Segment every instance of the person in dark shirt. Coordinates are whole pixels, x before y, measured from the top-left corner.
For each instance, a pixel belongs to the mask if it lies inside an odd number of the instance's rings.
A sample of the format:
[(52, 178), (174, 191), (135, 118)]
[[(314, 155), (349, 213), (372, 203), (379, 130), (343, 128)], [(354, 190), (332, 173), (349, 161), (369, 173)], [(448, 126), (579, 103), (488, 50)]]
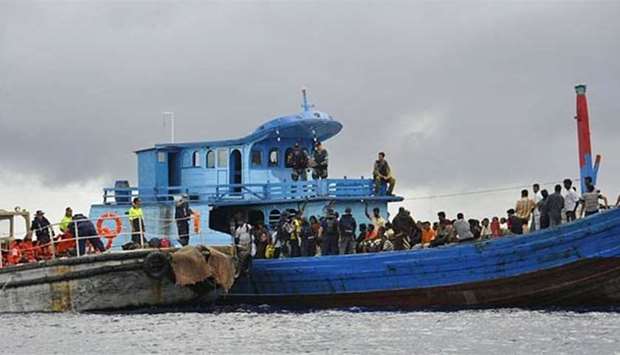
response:
[(378, 152), (378, 158), (375, 162), (373, 172), (373, 177), (375, 185), (375, 195), (380, 193), (382, 184), (384, 183), (388, 185), (387, 191), (387, 195), (392, 195), (396, 181), (392, 174), (391, 168), (388, 163), (385, 159), (385, 152)]
[(540, 213), (540, 229), (544, 229), (549, 228), (550, 222), (547, 202), (548, 200), (549, 194), (547, 190), (543, 189), (541, 192), (542, 199), (538, 202), (538, 206)]
[(307, 180), (307, 173), (306, 169), (308, 168), (308, 156), (305, 151), (303, 151), (298, 143), (296, 143), (292, 149), (287, 158), (287, 163), (292, 169), (291, 175), (291, 179), (294, 181), (302, 180), (303, 181)]
[(324, 220), (321, 223), (322, 236), (321, 237), (321, 255), (338, 255), (339, 251), (339, 221), (337, 216), (333, 210), (328, 210)]
[(44, 212), (39, 209), (36, 213), (31, 225), (31, 230), (35, 231), (37, 239), (38, 245), (42, 246), (43, 245), (50, 243), (51, 239), (55, 234), (53, 228), (48, 220), (44, 216)]
[(175, 213), (175, 218), (177, 226), (179, 241), (182, 246), (188, 245), (189, 241), (190, 234), (189, 227), (189, 223), (191, 216), (193, 212), (189, 206), (189, 202), (187, 196), (183, 196), (176, 206)]
[(562, 189), (561, 185), (557, 184), (554, 189), (554, 193), (550, 195), (547, 199), (546, 205), (546, 209), (549, 216), (550, 226), (552, 227), (557, 226), (561, 224), (561, 213), (564, 206), (564, 199), (561, 193)]
[(78, 238), (79, 255), (85, 255), (86, 242), (90, 243), (95, 250), (101, 252), (105, 252), (105, 248), (99, 237), (96, 229), (94, 225), (88, 218), (81, 214), (77, 214), (73, 216), (73, 222), (70, 223), (67, 229), (71, 234), (77, 234), (73, 236)]
[(352, 215), (351, 208), (345, 208), (345, 214), (340, 218), (339, 223), (339, 229), (340, 235), (339, 248), (340, 254), (351, 254), (355, 252), (355, 235), (357, 227), (357, 223), (355, 219)]
[(328, 176), (328, 152), (323, 146), (321, 142), (317, 141), (315, 145), (315, 150), (313, 156), (313, 171), (312, 176), (314, 180), (322, 179), (326, 179)]
[(516, 216), (515, 211), (514, 209), (510, 209), (507, 211), (509, 228), (512, 234), (523, 234), (523, 219), (520, 218)]

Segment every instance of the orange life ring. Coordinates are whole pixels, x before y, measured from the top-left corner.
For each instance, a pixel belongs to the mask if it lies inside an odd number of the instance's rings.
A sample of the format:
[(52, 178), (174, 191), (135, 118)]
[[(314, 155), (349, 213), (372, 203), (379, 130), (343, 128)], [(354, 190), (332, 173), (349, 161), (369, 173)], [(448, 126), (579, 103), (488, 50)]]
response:
[[(97, 220), (96, 226), (98, 234), (106, 238), (107, 240), (106, 249), (109, 249), (112, 245), (114, 237), (115, 239), (122, 231), (123, 226), (122, 221), (119, 215), (113, 212), (104, 212)], [(102, 224), (107, 220), (113, 220), (115, 224), (115, 229), (114, 231), (107, 227)]]
[(200, 232), (200, 212), (198, 211), (193, 211), (192, 215), (193, 219), (194, 229), (194, 233), (199, 234)]

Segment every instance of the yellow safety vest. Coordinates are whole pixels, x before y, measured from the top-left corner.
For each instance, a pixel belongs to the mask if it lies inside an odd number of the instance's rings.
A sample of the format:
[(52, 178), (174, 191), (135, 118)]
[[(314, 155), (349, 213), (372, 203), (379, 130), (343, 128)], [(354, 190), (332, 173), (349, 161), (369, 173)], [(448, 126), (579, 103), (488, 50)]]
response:
[(61, 221), (59, 225), (59, 227), (60, 231), (64, 233), (67, 229), (69, 225), (72, 221), (72, 217), (64, 216)]
[(138, 208), (132, 206), (128, 211), (128, 217), (130, 221), (133, 221), (135, 219), (144, 217), (142, 209), (138, 207)]

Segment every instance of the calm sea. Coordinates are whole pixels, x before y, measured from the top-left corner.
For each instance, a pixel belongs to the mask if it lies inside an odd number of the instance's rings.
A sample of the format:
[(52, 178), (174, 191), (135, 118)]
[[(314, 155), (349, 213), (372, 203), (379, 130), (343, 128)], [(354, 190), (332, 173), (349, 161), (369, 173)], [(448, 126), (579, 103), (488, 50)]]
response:
[(530, 354), (534, 353), (601, 354), (620, 353), (620, 310), (589, 311), (501, 309), (493, 310), (394, 312), (363, 311), (358, 309), (293, 312), (274, 309), (265, 306), (253, 308), (216, 308), (201, 312), (189, 311), (171, 311), (162, 313), (98, 314), (17, 314), (0, 316), (0, 352), (10, 354), (198, 354), (211, 353), (234, 354), (287, 353), (383, 354), (440, 353), (469, 354)]

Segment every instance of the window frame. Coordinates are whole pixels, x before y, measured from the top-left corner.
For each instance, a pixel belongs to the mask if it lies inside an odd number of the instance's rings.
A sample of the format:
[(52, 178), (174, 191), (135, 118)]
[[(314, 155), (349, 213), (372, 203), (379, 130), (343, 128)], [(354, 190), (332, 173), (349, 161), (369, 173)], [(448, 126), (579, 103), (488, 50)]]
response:
[[(263, 165), (263, 149), (257, 148), (252, 148), (250, 151), (250, 162), (252, 167), (262, 167)], [(258, 162), (255, 162), (254, 158), (256, 153), (257, 154), (258, 160)]]
[[(279, 167), (280, 159), (280, 149), (277, 147), (273, 147), (269, 149), (268, 157), (267, 161), (268, 167)], [(273, 163), (271, 157), (274, 152), (276, 153), (276, 161), (274, 162)]]
[(191, 167), (201, 167), (201, 160), (200, 151), (198, 150), (194, 150), (191, 154)]
[(226, 148), (219, 148), (221, 149), (217, 149), (217, 153), (216, 154), (217, 158), (216, 167), (219, 169), (228, 169), (229, 167), (229, 150)]
[[(206, 154), (205, 155), (205, 167), (208, 169), (214, 169), (216, 166), (216, 155), (215, 150), (211, 149), (208, 149)], [(212, 164), (209, 163), (209, 157), (210, 153), (212, 156)]]

